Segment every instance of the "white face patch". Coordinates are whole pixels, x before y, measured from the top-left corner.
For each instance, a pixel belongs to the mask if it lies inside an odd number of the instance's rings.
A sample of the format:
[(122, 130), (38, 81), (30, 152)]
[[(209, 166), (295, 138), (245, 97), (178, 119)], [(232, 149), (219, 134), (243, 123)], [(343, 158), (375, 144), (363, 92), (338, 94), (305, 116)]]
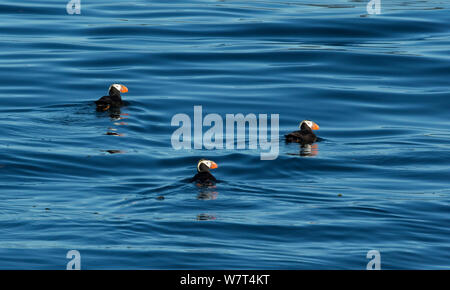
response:
[(202, 163), (204, 164), (209, 168), (210, 168), (212, 163), (210, 163), (212, 162), (208, 160), (204, 160), (198, 163), (198, 167), (197, 168), (199, 172), (200, 170), (199, 168)]
[(114, 84), (110, 86), (109, 91), (113, 86), (115, 88), (120, 92), (122, 88), (122, 86), (118, 84)]
[(308, 120), (305, 120), (301, 122), (299, 126), (300, 129), (302, 125), (304, 123), (306, 123), (311, 129), (313, 125), (313, 123), (312, 122)]

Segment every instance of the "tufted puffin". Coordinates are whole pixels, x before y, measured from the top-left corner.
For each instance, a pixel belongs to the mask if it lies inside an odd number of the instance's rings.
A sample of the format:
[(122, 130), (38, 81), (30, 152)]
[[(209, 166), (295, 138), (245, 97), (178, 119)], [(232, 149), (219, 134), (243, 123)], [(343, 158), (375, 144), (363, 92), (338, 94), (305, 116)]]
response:
[(318, 130), (319, 126), (315, 123), (309, 120), (305, 120), (300, 123), (299, 128), (300, 130), (295, 131), (285, 135), (286, 141), (287, 143), (292, 142), (304, 144), (311, 144), (317, 141), (317, 137), (312, 130)]
[(209, 160), (203, 159), (199, 160), (199, 161), (197, 165), (197, 174), (192, 178), (190, 182), (195, 182), (200, 185), (214, 185), (216, 182), (216, 178), (211, 174), (209, 170), (218, 168), (218, 165), (214, 162)]
[(99, 100), (95, 101), (96, 105), (97, 111), (105, 111), (109, 109), (111, 107), (115, 107), (115, 108), (119, 107), (123, 105), (123, 102), (121, 97), (121, 93), (125, 93), (128, 92), (128, 88), (126, 86), (118, 84), (112, 84), (109, 88), (109, 94), (110, 95), (101, 97)]

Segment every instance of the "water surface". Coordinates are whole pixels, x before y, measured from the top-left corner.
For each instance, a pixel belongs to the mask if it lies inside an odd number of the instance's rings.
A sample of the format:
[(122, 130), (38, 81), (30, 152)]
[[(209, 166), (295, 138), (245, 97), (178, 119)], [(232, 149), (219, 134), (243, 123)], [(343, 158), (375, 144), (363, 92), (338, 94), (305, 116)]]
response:
[[(67, 15), (64, 1), (5, 1), (0, 6), (0, 269), (66, 269), (68, 250), (79, 250), (83, 269), (366, 269), (368, 250), (380, 251), (382, 269), (450, 269), (449, 170), (450, 146), (450, 53), (449, 1), (382, 1), (381, 15), (367, 15), (367, 1), (207, 1), (81, 1), (81, 15)], [(278, 159), (261, 162), (259, 150), (174, 150), (171, 145), (171, 118), (178, 113), (193, 115), (194, 105), (201, 105), (205, 114), (279, 114), (281, 135), (296, 129), (300, 121), (307, 118), (320, 124), (319, 136), (325, 139), (309, 149), (281, 142)], [(96, 112), (92, 101), (105, 94), (112, 83), (124, 83), (130, 90), (124, 96), (130, 103), (114, 114)], [(216, 161), (220, 167), (213, 174), (222, 181), (214, 188), (199, 188), (185, 181), (195, 173), (197, 160), (203, 157)]]

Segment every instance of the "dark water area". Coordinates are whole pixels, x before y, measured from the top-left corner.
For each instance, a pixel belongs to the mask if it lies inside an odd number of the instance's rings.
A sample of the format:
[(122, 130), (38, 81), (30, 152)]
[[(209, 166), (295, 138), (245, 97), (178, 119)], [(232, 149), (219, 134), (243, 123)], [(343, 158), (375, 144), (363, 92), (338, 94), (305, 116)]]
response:
[[(450, 121), (450, 1), (381, 1), (381, 15), (368, 15), (365, 0), (291, 1), (104, 1), (81, 1), (81, 15), (67, 15), (65, 1), (1, 1), (0, 5), (0, 269), (66, 269), (68, 250), (80, 251), (82, 269), (366, 269), (368, 250), (380, 251), (382, 269), (450, 269)], [(194, 106), (202, 106), (203, 114), (215, 113), (225, 119), (226, 114), (279, 114), (279, 158), (261, 161), (260, 149), (174, 149), (170, 139), (177, 127), (170, 124), (174, 114), (194, 115)], [(309, 148), (284, 143), (281, 136), (297, 128), (304, 118), (321, 125), (316, 134), (324, 139)], [(116, 114), (96, 112), (93, 101), (106, 94), (111, 83), (125, 84), (130, 91), (122, 96), (129, 102)], [(201, 188), (185, 180), (195, 175), (197, 162), (202, 157), (216, 161), (219, 167), (213, 173), (220, 181), (215, 187)]]

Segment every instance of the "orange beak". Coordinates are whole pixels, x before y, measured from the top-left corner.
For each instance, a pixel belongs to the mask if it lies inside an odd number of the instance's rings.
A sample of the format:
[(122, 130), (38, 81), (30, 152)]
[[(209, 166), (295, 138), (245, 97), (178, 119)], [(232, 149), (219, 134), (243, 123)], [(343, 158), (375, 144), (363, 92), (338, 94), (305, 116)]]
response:
[(214, 169), (218, 168), (218, 166), (215, 162), (211, 161), (211, 165), (210, 169)]
[(319, 128), (319, 125), (313, 122), (313, 125), (311, 129), (314, 130), (319, 130), (320, 126)]
[(122, 85), (121, 84), (121, 88), (120, 92), (123, 93), (127, 93), (128, 92), (128, 88), (126, 86)]

